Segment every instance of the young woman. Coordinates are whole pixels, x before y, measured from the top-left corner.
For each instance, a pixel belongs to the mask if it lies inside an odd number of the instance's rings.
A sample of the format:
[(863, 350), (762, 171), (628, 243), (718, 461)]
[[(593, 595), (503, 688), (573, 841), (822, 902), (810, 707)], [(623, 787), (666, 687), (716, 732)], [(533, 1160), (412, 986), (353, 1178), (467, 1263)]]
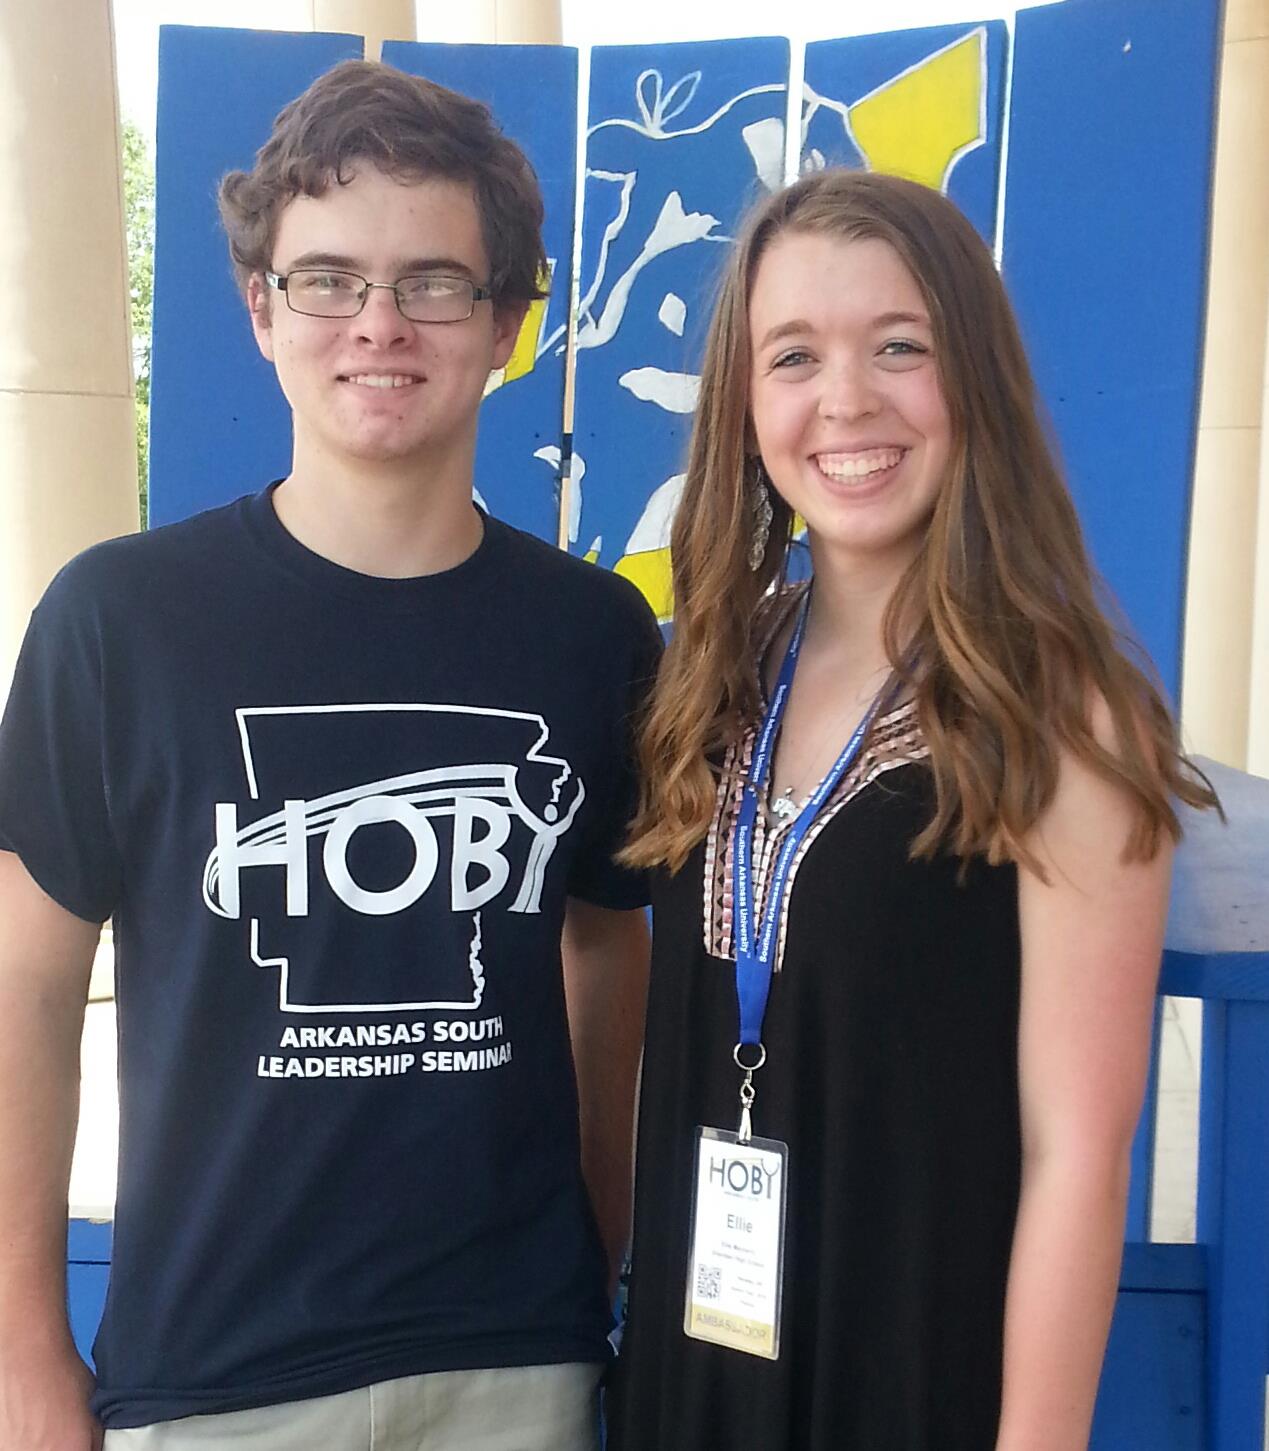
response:
[[(643, 736), (646, 793), (627, 856), (659, 870), (642, 1099), (629, 1322), (609, 1401), (611, 1451), (1084, 1451), (1116, 1285), (1132, 1135), (1141, 1103), (1176, 821), (1172, 800), (1212, 806), (1214, 796), (1180, 754), (1169, 711), (1101, 614), (1074, 511), (1045, 441), (1018, 332), (987, 247), (951, 203), (897, 178), (832, 170), (803, 179), (758, 208), (734, 251), (710, 334), (687, 484), (672, 538), (677, 624)], [(810, 587), (779, 588), (795, 514), (805, 521), (814, 575)]]

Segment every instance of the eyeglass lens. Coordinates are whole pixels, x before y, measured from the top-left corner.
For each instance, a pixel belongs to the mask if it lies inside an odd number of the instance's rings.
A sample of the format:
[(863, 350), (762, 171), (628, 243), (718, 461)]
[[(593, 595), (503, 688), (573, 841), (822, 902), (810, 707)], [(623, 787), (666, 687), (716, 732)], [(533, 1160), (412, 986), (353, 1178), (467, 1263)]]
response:
[(461, 321), (471, 316), (474, 308), (474, 286), (468, 279), (438, 275), (420, 275), (403, 277), (394, 284), (372, 284), (358, 274), (326, 269), (302, 269), (291, 272), (286, 279), (287, 302), (293, 310), (311, 316), (339, 318), (355, 316), (361, 311), (372, 286), (391, 286), (395, 293), (398, 308), (403, 316), (413, 321)]

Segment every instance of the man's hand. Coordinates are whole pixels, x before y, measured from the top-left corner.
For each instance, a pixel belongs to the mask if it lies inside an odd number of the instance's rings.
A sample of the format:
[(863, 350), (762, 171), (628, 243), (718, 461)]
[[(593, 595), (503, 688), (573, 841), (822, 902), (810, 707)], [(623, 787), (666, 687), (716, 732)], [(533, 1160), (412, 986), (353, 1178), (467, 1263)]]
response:
[(6, 1346), (0, 1357), (0, 1451), (101, 1451), (104, 1432), (87, 1407), (95, 1383), (89, 1370), (73, 1350), (39, 1355), (22, 1345)]

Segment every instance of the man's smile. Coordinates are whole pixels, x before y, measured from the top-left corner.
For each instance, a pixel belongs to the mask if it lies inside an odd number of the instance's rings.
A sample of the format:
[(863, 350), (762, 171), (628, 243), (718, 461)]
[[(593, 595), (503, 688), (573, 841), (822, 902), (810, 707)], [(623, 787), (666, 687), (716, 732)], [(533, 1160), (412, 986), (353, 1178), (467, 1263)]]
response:
[(398, 389), (425, 381), (420, 375), (409, 373), (355, 373), (340, 376), (339, 381), (365, 387), (380, 389)]

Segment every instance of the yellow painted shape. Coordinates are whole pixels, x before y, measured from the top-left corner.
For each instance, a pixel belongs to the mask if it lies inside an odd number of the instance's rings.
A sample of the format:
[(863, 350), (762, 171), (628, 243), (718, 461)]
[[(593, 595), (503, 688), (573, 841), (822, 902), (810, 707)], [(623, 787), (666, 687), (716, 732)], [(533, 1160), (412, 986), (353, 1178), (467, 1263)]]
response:
[(598, 548), (593, 548), (586, 552), (583, 557), (584, 561), (593, 564), (598, 564), (599, 552)]
[(848, 115), (852, 136), (872, 170), (904, 176), (939, 190), (945, 188), (953, 162), (972, 144), (985, 141), (982, 116), (985, 75), (985, 34), (980, 29), (917, 64), (849, 107)]
[(663, 548), (625, 555), (614, 565), (614, 572), (631, 581), (641, 591), (660, 622), (664, 623), (673, 618), (673, 593), (670, 548)]
[(511, 355), (505, 368), (503, 382), (508, 383), (531, 372), (535, 365), (539, 339), (547, 308), (547, 298), (531, 302), (520, 329)]

